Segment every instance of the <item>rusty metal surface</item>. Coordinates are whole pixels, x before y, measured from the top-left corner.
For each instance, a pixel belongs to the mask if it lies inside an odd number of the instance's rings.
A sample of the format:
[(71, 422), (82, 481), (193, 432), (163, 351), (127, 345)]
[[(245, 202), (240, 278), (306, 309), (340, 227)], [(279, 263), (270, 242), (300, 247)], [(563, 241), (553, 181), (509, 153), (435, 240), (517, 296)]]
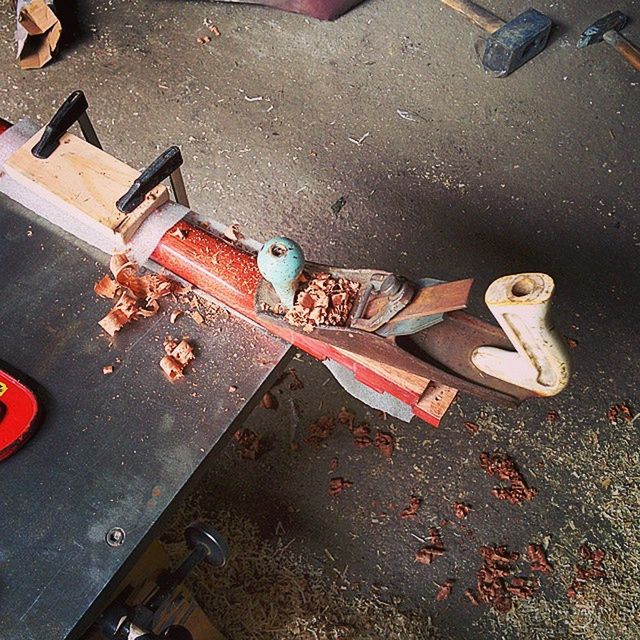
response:
[[(0, 357), (38, 382), (45, 415), (41, 429), (23, 449), (0, 465), (0, 624), (2, 640), (74, 639), (90, 623), (117, 584), (157, 532), (177, 497), (194, 483), (224, 433), (251, 410), (254, 395), (270, 384), (290, 352), (289, 345), (256, 327), (224, 314), (213, 320), (210, 326), (199, 326), (185, 317), (170, 325), (167, 312), (128, 327), (111, 344), (96, 323), (107, 312), (110, 302), (96, 298), (92, 285), (106, 270), (104, 258), (0, 195), (0, 260), (3, 266), (0, 287)], [(171, 385), (158, 367), (164, 335), (190, 336), (198, 356), (183, 381)], [(121, 527), (126, 535), (123, 546), (109, 547), (104, 538), (112, 527)], [(110, 363), (116, 368), (112, 375), (104, 375), (101, 368)]]

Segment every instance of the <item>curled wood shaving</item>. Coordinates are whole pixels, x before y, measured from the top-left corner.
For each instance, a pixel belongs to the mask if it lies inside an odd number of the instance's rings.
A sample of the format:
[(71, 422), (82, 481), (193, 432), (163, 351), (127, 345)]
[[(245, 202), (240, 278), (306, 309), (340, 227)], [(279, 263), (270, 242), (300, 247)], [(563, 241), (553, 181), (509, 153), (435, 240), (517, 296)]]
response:
[(363, 423), (363, 424), (351, 427), (350, 430), (353, 436), (353, 442), (356, 447), (361, 448), (365, 448), (371, 445), (374, 442), (370, 436), (371, 429), (367, 424)]
[(241, 231), (239, 223), (233, 223), (226, 227), (223, 233), (224, 237), (225, 237), (233, 242), (241, 241), (245, 238)]
[(109, 299), (113, 299), (116, 295), (118, 291), (118, 284), (108, 275), (106, 275), (98, 281), (94, 286), (94, 290), (97, 295), (101, 297)]
[(263, 396), (261, 400), (261, 407), (265, 409), (276, 410), (278, 407), (278, 402), (275, 396), (270, 392), (266, 392)]
[(354, 422), (356, 417), (355, 413), (348, 410), (344, 407), (342, 407), (337, 416), (337, 419), (339, 423), (344, 425), (348, 425), (349, 429), (353, 429)]
[(330, 416), (325, 415), (319, 418), (308, 427), (308, 434), (305, 440), (306, 442), (315, 446), (319, 446), (323, 441), (331, 435), (334, 427), (334, 419)]
[(429, 531), (431, 541), (431, 545), (425, 545), (415, 553), (415, 561), (421, 564), (429, 565), (438, 557), (444, 554), (445, 550), (439, 530), (435, 527), (431, 527)]
[(527, 548), (527, 552), (531, 565), (531, 570), (548, 574), (552, 572), (553, 568), (547, 558), (544, 548), (541, 545), (530, 543)]
[(193, 349), (185, 337), (179, 342), (167, 336), (164, 342), (164, 348), (166, 355), (160, 360), (160, 366), (171, 382), (183, 377), (185, 368), (195, 357)]
[(580, 555), (583, 561), (582, 565), (576, 565), (575, 570), (575, 577), (567, 591), (567, 596), (571, 599), (578, 597), (583, 591), (588, 582), (598, 580), (602, 580), (606, 579), (606, 572), (603, 565), (606, 554), (604, 550), (600, 549), (592, 549), (587, 543), (583, 543), (579, 549)]
[(171, 324), (175, 324), (175, 323), (179, 317), (183, 314), (182, 310), (177, 309), (172, 311), (169, 320)]
[(114, 254), (110, 260), (110, 269), (113, 276), (113, 280), (108, 276), (103, 277), (94, 287), (95, 292), (102, 297), (114, 298), (119, 290), (123, 292), (108, 314), (98, 323), (108, 334), (112, 336), (128, 323), (141, 318), (151, 317), (157, 314), (160, 308), (158, 299), (183, 289), (178, 283), (161, 274), (149, 273), (138, 275), (137, 266), (124, 254)]

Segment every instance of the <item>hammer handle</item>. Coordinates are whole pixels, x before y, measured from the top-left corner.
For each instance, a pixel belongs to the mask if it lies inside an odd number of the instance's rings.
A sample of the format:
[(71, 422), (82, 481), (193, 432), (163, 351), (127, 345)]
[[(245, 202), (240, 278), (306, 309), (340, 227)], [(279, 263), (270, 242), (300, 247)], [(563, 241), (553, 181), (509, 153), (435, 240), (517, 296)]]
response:
[(640, 50), (623, 37), (620, 33), (614, 30), (606, 32), (603, 36), (603, 39), (609, 44), (614, 47), (619, 54), (633, 67), (637, 70), (640, 70)]
[(472, 22), (487, 32), (492, 33), (504, 26), (505, 22), (490, 12), (480, 6), (469, 0), (441, 0), (442, 3), (462, 14)]

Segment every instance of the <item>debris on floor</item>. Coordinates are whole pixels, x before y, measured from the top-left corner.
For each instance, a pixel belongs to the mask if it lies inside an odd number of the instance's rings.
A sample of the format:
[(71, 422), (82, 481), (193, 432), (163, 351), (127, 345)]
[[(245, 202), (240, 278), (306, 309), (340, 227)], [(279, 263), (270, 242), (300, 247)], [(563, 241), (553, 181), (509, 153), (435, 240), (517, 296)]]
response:
[(340, 494), (343, 490), (352, 486), (353, 484), (352, 482), (348, 481), (341, 477), (330, 478), (328, 492), (330, 496), (334, 497)]
[(471, 510), (471, 506), (460, 502), (454, 501), (452, 505), (453, 511), (456, 518), (461, 519), (465, 519), (468, 515)]
[(487, 452), (480, 454), (480, 462), (481, 466), (486, 473), (491, 476), (497, 476), (500, 480), (511, 483), (508, 487), (495, 487), (491, 490), (491, 494), (500, 500), (505, 500), (513, 505), (520, 504), (524, 501), (531, 501), (537, 494), (537, 490), (529, 487), (513, 461), (507, 456), (500, 453), (488, 454)]
[(421, 499), (414, 496), (410, 500), (408, 506), (404, 508), (401, 512), (399, 517), (402, 519), (415, 519), (422, 503)]
[(331, 416), (326, 415), (320, 417), (308, 427), (308, 434), (304, 441), (315, 446), (319, 446), (323, 441), (331, 435), (334, 427), (334, 420)]
[(631, 422), (633, 419), (632, 411), (628, 404), (623, 402), (610, 406), (607, 412), (607, 418), (610, 424), (616, 424), (620, 420)]
[(179, 341), (167, 336), (163, 345), (166, 355), (161, 359), (160, 366), (167, 377), (172, 382), (184, 376), (184, 370), (189, 363), (195, 358), (192, 347), (186, 337)]
[(256, 460), (263, 452), (263, 444), (261, 438), (257, 433), (247, 428), (237, 430), (234, 434), (234, 438), (237, 444), (237, 448), (241, 459)]
[(277, 410), (278, 406), (278, 402), (276, 398), (272, 393), (268, 391), (262, 397), (260, 404), (262, 408), (270, 410)]
[(575, 567), (575, 578), (567, 590), (567, 596), (572, 599), (580, 595), (588, 582), (596, 580), (605, 580), (606, 574), (603, 564), (606, 554), (602, 549), (592, 549), (587, 543), (583, 543), (580, 548), (579, 552), (583, 562)]
[(452, 590), (455, 580), (453, 579), (448, 579), (439, 587), (436, 593), (436, 601), (441, 602), (449, 598), (451, 594)]
[(395, 440), (393, 435), (387, 432), (377, 431), (374, 441), (374, 445), (382, 455), (386, 458), (391, 458), (393, 454), (395, 446)]
[(429, 531), (431, 542), (431, 544), (425, 545), (416, 552), (415, 557), (415, 561), (421, 564), (428, 565), (432, 564), (436, 558), (443, 555), (445, 551), (444, 545), (438, 529), (432, 526)]

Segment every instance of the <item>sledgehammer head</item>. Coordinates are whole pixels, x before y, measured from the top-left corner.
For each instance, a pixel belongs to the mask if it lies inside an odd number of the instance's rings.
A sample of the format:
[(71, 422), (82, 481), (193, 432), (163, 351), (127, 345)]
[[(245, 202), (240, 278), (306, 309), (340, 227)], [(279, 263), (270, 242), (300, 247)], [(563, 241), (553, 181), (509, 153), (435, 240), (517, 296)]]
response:
[(544, 49), (547, 43), (552, 24), (551, 18), (532, 8), (525, 11), (496, 31), (490, 34), (486, 42), (482, 62), (485, 69), (498, 77), (505, 77), (534, 57)]
[(588, 27), (582, 34), (577, 44), (577, 48), (583, 48), (592, 44), (601, 42), (605, 33), (612, 30), (619, 31), (624, 27), (627, 22), (627, 16), (619, 11), (614, 11), (598, 20)]

